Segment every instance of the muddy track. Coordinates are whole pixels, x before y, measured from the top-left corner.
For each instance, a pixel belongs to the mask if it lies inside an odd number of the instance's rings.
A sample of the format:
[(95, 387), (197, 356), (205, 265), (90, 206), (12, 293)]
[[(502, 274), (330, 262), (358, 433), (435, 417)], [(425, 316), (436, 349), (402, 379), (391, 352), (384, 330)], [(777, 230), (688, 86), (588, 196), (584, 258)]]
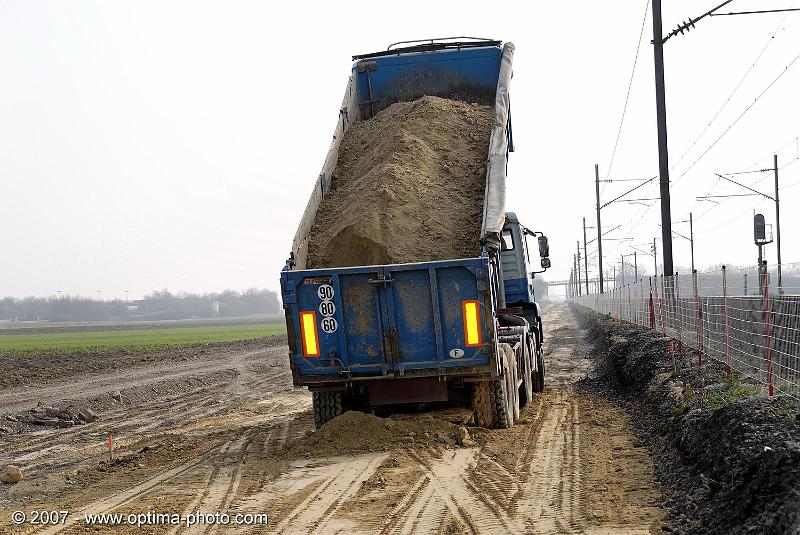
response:
[[(548, 388), (523, 409), (520, 422), (511, 430), (469, 429), (478, 446), (456, 447), (437, 440), (436, 432), (384, 449), (378, 436), (374, 452), (346, 457), (314, 457), (312, 450), (288, 446), (302, 444), (313, 425), (308, 392), (292, 389), (283, 346), (200, 359), (152, 369), (130, 368), (111, 378), (89, 378), (83, 386), (107, 384), (125, 375), (127, 402), (109, 406), (97, 423), (63, 430), (50, 430), (9, 437), (0, 459), (22, 463), (29, 478), (15, 487), (0, 487), (0, 519), (16, 508), (68, 508), (76, 520), (84, 513), (190, 512), (269, 513), (270, 525), (221, 529), (217, 526), (114, 527), (114, 533), (214, 533), (231, 531), (245, 533), (553, 533), (656, 533), (661, 525), (660, 496), (652, 482), (652, 463), (644, 448), (632, 434), (626, 415), (599, 399), (574, 390), (572, 384), (592, 371), (582, 336), (566, 307), (553, 306), (546, 309)], [(396, 418), (461, 425), (471, 417), (465, 409), (452, 408), (427, 414), (401, 415)], [(104, 462), (103, 439), (110, 430), (119, 438), (118, 461)], [(40, 533), (83, 533), (80, 522), (28, 531)], [(6, 408), (32, 398), (5, 396)], [(66, 390), (79, 399), (80, 385), (67, 385)], [(53, 396), (63, 398), (63, 391), (51, 385)]]
[[(0, 412), (10, 412), (29, 408), (38, 402), (53, 403), (61, 400), (79, 398), (90, 392), (97, 396), (103, 395), (124, 388), (132, 388), (156, 385), (163, 382), (165, 378), (170, 382), (197, 376), (199, 371), (204, 375), (227, 370), (241, 370), (248, 359), (255, 356), (263, 356), (267, 349), (240, 353), (224, 359), (215, 358), (205, 359), (201, 362), (193, 361), (177, 363), (169, 362), (151, 365), (127, 368), (123, 376), (119, 371), (92, 375), (68, 382), (59, 382), (39, 386), (8, 389), (0, 393)], [(279, 351), (283, 348), (274, 348), (273, 351)]]

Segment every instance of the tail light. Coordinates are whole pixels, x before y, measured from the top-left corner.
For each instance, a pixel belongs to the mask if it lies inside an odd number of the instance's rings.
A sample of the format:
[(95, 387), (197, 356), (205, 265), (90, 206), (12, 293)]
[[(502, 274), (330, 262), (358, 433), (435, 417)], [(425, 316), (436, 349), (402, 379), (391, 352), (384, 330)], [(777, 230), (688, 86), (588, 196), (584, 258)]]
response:
[(482, 336), (480, 326), (480, 322), (479, 301), (475, 300), (463, 300), (462, 307), (464, 330), (465, 345), (469, 347), (481, 346), (482, 342)]
[(301, 311), (299, 315), (300, 323), (303, 352), (306, 357), (319, 357), (320, 353), (319, 340), (316, 323), (316, 315), (315, 311)]

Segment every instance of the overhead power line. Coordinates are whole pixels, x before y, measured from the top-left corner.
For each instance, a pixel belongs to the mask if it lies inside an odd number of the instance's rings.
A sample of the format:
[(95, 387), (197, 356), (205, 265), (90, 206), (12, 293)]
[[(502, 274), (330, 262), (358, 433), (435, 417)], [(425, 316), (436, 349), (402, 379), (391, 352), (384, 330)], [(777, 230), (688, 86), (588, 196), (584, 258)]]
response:
[[(788, 16), (784, 15), (757, 56), (717, 111), (701, 132), (692, 142), (672, 167), (676, 167), (678, 163), (684, 160), (688, 154), (706, 133), (714, 122), (718, 119), (722, 112), (730, 102), (739, 89), (750, 75), (769, 47), (774, 41), (778, 33), (784, 28), (783, 25)], [(792, 6), (793, 6), (797, 0), (793, 0)]]
[(620, 195), (600, 206), (601, 209), (619, 200), (627, 195), (649, 183), (657, 178), (658, 178), (656, 175), (624, 193)]
[[(756, 190), (740, 183), (720, 174), (716, 173), (719, 178), (726, 180), (745, 189), (750, 191), (753, 194), (757, 194), (772, 200), (776, 200), (772, 197)], [(761, 172), (773, 171), (773, 169), (766, 169)]]
[(602, 180), (599, 182), (603, 183), (624, 182), (644, 182), (649, 180), (651, 179), (605, 179), (607, 180)]
[[(790, 145), (796, 145), (796, 151), (795, 157), (785, 164), (779, 167), (780, 171), (800, 160), (800, 136), (795, 136), (789, 141), (760, 158), (754, 161), (750, 164), (744, 167), (748, 169), (753, 167), (775, 154), (780, 154), (784, 149)], [(714, 202), (714, 206), (710, 207), (695, 218), (695, 221), (700, 220), (722, 204), (730, 199), (724, 199), (717, 201), (709, 197), (716, 189), (722, 179), (718, 178), (713, 186), (709, 189), (704, 197), (696, 199), (691, 211), (694, 211), (701, 202), (706, 201)], [(762, 174), (766, 171), (763, 167), (757, 169), (742, 171), (735, 173), (726, 173), (727, 176), (742, 175), (756, 173)], [(755, 186), (770, 178), (770, 175), (766, 175), (749, 185)], [(783, 188), (782, 189), (790, 188), (790, 185)]]
[(789, 8), (787, 9), (775, 9), (769, 10), (749, 11), (739, 12), (717, 13), (710, 13), (710, 16), (724, 16), (739, 15), (762, 14), (772, 13), (789, 12), (800, 11), (800, 8)]
[(695, 23), (711, 15), (719, 9), (732, 2), (734, 0), (727, 0), (714, 8), (695, 18), (689, 20), (670, 32), (663, 38), (662, 43), (666, 43), (667, 40), (679, 34), (683, 34), (684, 32), (688, 32), (695, 27)]
[(800, 53), (791, 60), (791, 61), (766, 87), (754, 100), (751, 104), (746, 107), (742, 112), (705, 150), (673, 183), (673, 187), (678, 182), (698, 163), (719, 143), (722, 139), (755, 105), (785, 74), (800, 58)]
[(686, 157), (707, 132), (714, 122), (716, 121), (757, 65), (769, 47), (775, 40), (776, 35), (780, 32), (787, 16), (784, 16), (770, 36), (754, 60), (745, 72), (733, 89), (702, 130), (681, 155), (677, 161), (672, 164), (671, 168), (675, 168), (679, 163), (683, 161)]
[(625, 99), (614, 146), (611, 157), (606, 176), (606, 180), (608, 180), (612, 170), (623, 126), (632, 86), (636, 69), (646, 21), (650, 3), (650, 0), (646, 0), (645, 3), (644, 16), (643, 14), (639, 38), (630, 77)]

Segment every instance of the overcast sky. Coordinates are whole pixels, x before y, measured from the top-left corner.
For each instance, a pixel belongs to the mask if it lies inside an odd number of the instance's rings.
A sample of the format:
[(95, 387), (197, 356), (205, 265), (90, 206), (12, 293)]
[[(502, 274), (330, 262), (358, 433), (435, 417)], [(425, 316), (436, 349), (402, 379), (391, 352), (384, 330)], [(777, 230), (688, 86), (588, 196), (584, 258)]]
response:
[[(329, 144), (354, 53), (377, 51), (398, 40), (467, 34), (512, 41), (516, 44), (512, 93), (515, 151), (509, 164), (508, 205), (529, 226), (550, 236), (553, 266), (546, 278), (567, 278), (584, 216), (594, 226), (594, 163), (607, 177), (645, 10), (645, 0), (614, 2), (407, 2), (392, 4), (282, 2), (279, 7), (267, 2), (0, 0), (0, 244), (0, 295), (22, 296), (64, 293), (134, 298), (164, 286), (174, 291), (217, 291), (225, 288), (278, 287), (279, 272)], [(799, 13), (706, 18), (690, 33), (670, 40), (665, 48), (673, 220), (681, 221), (694, 211), (697, 266), (755, 263), (751, 216), (755, 207), (774, 223), (773, 203), (753, 197), (733, 198), (718, 205), (694, 200), (699, 195), (741, 193), (741, 188), (721, 183), (713, 173), (768, 168), (777, 149), (782, 166), (800, 157), (800, 61), (795, 62), (754, 105), (754, 101), (800, 53)], [(609, 179), (640, 179), (657, 175), (651, 20), (648, 15), (627, 111)], [(615, 204), (603, 211), (604, 227), (622, 226), (608, 237), (633, 238), (630, 242), (606, 242), (606, 266), (660, 235), (658, 203)], [(800, 166), (782, 168), (783, 262), (800, 261)], [(664, 32), (718, 4), (717, 0), (665, 0)], [(736, 10), (793, 7), (798, 0), (735, 0), (729, 7)], [(739, 174), (736, 179), (772, 194), (772, 174)], [(689, 266), (689, 242), (675, 238), (675, 266)], [(603, 185), (604, 203), (637, 183), (619, 182)], [(656, 182), (641, 188), (633, 198), (658, 197)], [(695, 141), (733, 92), (729, 101), (699, 140)], [(774, 246), (769, 246), (767, 259), (774, 263)], [(688, 235), (687, 223), (674, 229)]]

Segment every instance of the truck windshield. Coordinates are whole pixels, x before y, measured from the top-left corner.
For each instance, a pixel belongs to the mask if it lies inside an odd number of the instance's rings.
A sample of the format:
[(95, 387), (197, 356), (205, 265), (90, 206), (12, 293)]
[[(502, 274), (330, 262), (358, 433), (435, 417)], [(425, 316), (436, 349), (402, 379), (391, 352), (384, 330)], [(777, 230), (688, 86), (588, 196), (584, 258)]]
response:
[(501, 237), (501, 250), (505, 251), (514, 250), (514, 244), (513, 235), (511, 229), (503, 229)]

